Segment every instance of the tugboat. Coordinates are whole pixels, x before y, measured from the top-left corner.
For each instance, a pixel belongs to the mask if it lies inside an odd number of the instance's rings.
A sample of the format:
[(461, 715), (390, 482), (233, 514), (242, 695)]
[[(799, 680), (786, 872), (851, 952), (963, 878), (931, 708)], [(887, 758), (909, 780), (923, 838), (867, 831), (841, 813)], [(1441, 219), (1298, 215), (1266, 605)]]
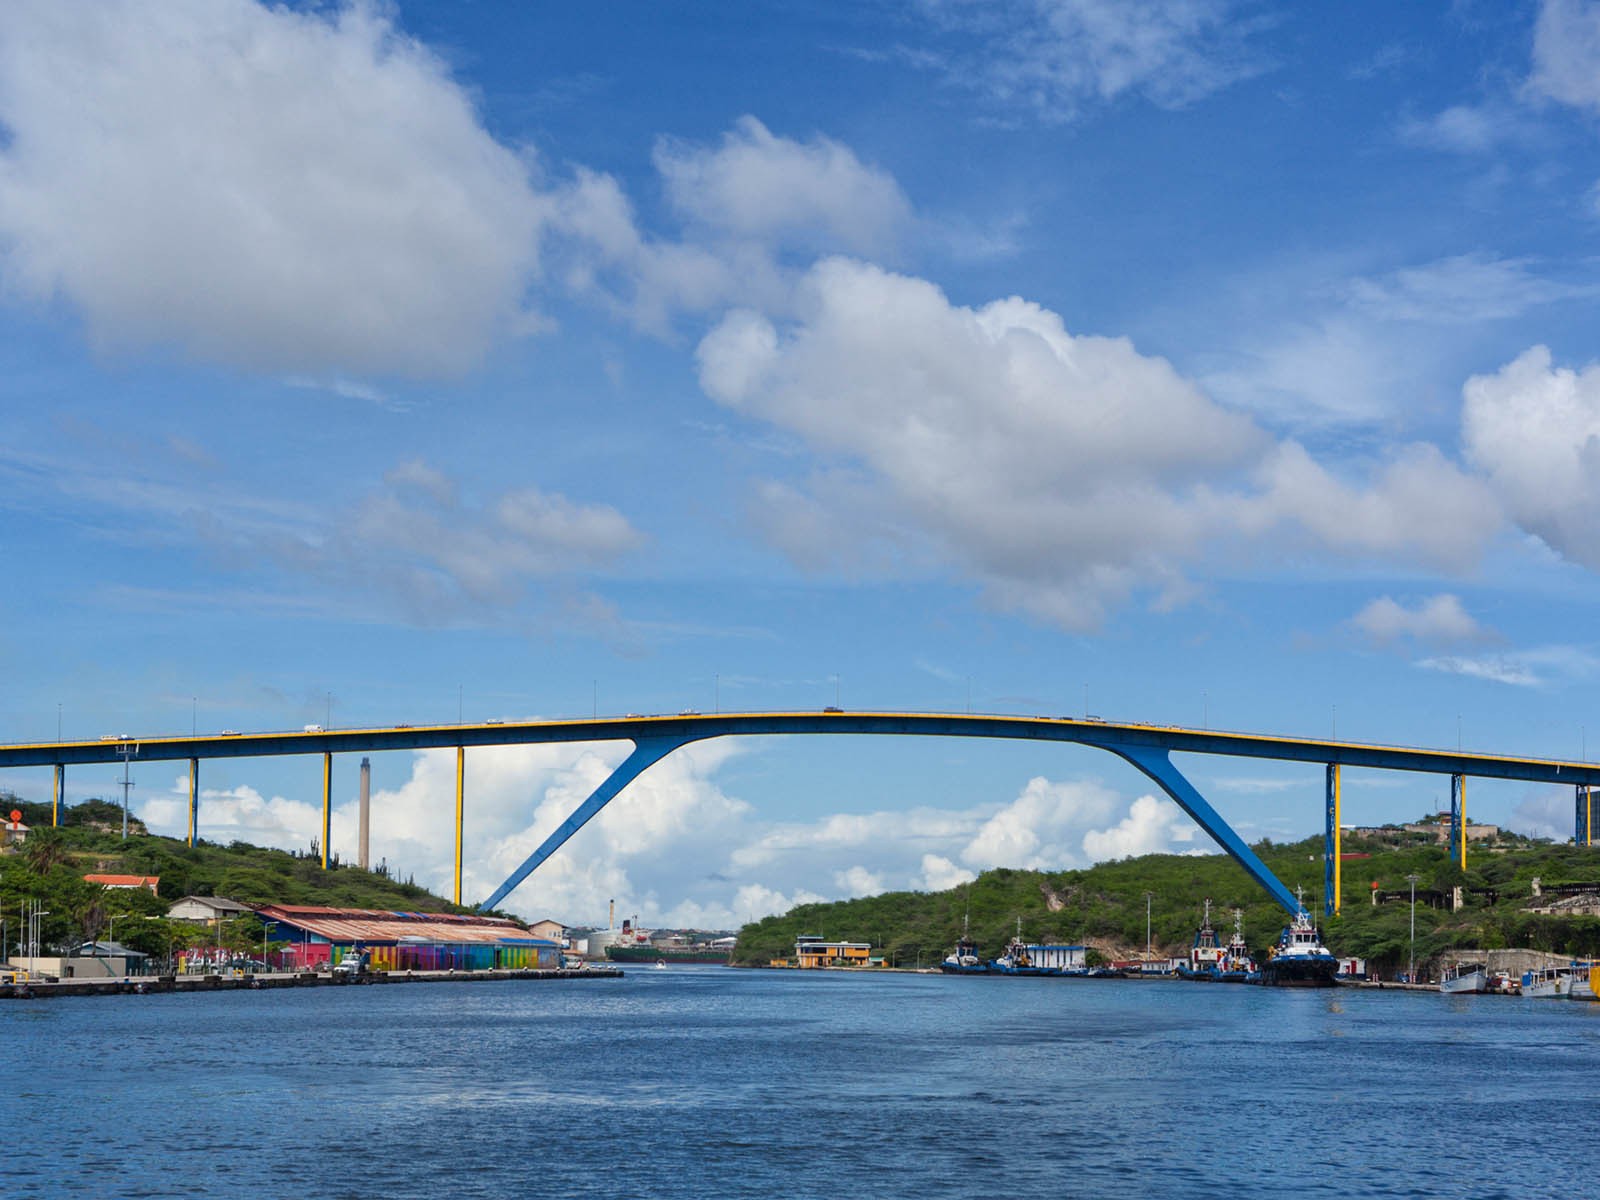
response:
[(1338, 962), (1321, 943), (1320, 936), (1304, 907), (1298, 888), (1296, 897), (1299, 907), (1290, 924), (1284, 928), (1270, 958), (1260, 972), (1260, 983), (1269, 986), (1320, 987), (1337, 987)]
[(1207, 898), (1204, 902), (1204, 912), (1203, 923), (1196, 932), (1187, 965), (1179, 968), (1178, 973), (1182, 978), (1195, 981), (1212, 981), (1220, 977), (1220, 962), (1223, 952), (1218, 942), (1216, 932), (1211, 923), (1210, 916), (1211, 901)]
[(1017, 919), (1017, 935), (1008, 943), (1003, 955), (991, 962), (989, 970), (1003, 974), (1032, 975), (1054, 974), (1058, 972), (1036, 965), (1033, 961), (1027, 946), (1020, 937), (1020, 915)]
[(962, 937), (957, 942), (954, 952), (943, 959), (940, 966), (941, 972), (949, 974), (978, 974), (987, 973), (988, 967), (976, 954), (976, 944), (970, 937), (967, 926), (967, 918), (964, 914)]
[(1259, 981), (1259, 972), (1246, 946), (1242, 931), (1242, 909), (1234, 908), (1234, 932), (1220, 959), (1217, 977), (1222, 982), (1248, 983)]

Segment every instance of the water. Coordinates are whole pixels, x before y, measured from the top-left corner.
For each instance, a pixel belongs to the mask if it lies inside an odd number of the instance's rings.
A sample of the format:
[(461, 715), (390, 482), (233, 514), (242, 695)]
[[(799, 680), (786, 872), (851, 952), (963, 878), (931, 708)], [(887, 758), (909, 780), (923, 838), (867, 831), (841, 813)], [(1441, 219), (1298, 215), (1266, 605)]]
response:
[(633, 970), (622, 980), (453, 984), (9, 1002), (0, 1005), (6, 1053), (0, 1115), (7, 1142), (0, 1195), (104, 1195), (781, 1197), (1051, 1195), (1549, 1196), (1590, 1194), (1593, 1084), (1600, 1061), (1600, 1005), (1364, 990), (1284, 991), (1224, 985), (755, 971), (680, 967)]

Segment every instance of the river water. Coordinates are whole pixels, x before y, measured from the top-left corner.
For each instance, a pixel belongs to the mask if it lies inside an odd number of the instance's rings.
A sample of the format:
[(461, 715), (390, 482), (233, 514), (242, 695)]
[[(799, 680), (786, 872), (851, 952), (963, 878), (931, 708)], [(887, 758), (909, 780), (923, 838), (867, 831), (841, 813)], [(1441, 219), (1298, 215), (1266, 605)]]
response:
[(1161, 982), (887, 975), (679, 967), (630, 970), (622, 980), (423, 985), (7, 1002), (0, 1007), (6, 1049), (0, 1105), (6, 1142), (0, 1196), (635, 1196), (642, 1197), (1053, 1196), (1575, 1196), (1592, 1194), (1600, 1005), (1367, 990), (1301, 991)]

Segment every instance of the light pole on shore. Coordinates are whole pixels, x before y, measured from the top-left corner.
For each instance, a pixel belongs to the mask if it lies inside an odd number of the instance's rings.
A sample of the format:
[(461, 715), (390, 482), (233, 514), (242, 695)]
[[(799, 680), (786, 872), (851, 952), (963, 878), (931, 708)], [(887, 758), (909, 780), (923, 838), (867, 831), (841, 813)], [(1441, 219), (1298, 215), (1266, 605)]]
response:
[(1149, 891), (1145, 891), (1144, 896), (1147, 902), (1147, 929), (1146, 950), (1144, 968), (1147, 972), (1150, 959), (1151, 937), (1151, 902), (1153, 893)]
[(1415, 907), (1415, 887), (1418, 877), (1414, 872), (1406, 876), (1411, 886), (1410, 911), (1410, 948), (1408, 958), (1408, 966), (1407, 983), (1415, 983), (1414, 972)]

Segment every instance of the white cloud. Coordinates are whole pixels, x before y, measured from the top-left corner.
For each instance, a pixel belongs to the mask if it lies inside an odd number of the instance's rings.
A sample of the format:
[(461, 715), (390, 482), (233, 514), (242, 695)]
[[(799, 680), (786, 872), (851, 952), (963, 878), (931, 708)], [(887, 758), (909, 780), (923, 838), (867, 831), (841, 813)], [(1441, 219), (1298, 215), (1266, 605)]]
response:
[(1527, 836), (1551, 838), (1558, 841), (1570, 840), (1574, 833), (1574, 813), (1573, 794), (1570, 788), (1539, 790), (1527, 796), (1517, 804), (1506, 826)]
[(974, 872), (958, 866), (947, 858), (932, 854), (926, 854), (922, 857), (919, 876), (913, 880), (913, 886), (920, 890), (931, 891), (945, 891), (973, 880), (977, 877)]
[(961, 862), (980, 870), (1002, 866), (1041, 869), (1078, 865), (1087, 828), (1112, 818), (1121, 800), (1116, 794), (1093, 782), (1053, 782), (1037, 777), (1028, 782), (1019, 797), (988, 819), (960, 854)]
[(1085, 110), (1132, 94), (1165, 108), (1180, 108), (1264, 69), (1264, 61), (1247, 47), (1247, 38), (1263, 25), (1242, 16), (1232, 0), (1039, 0), (1013, 5), (975, 5), (955, 0), (924, 0), (922, 8), (937, 28), (949, 35), (949, 51), (910, 56), (911, 62), (941, 70), (951, 84), (984, 93), (993, 111), (1024, 111), (1051, 122), (1072, 120)]
[(672, 205), (710, 237), (785, 241), (798, 238), (802, 244), (825, 249), (840, 247), (859, 253), (882, 253), (891, 250), (898, 233), (911, 217), (910, 205), (891, 174), (863, 164), (849, 148), (818, 134), (807, 143), (773, 135), (758, 119), (748, 115), (740, 118), (715, 150), (665, 138), (656, 147), (654, 159)]
[(1534, 30), (1532, 71), (1526, 86), (1533, 93), (1576, 108), (1600, 111), (1600, 8), (1583, 0), (1544, 0)]
[(0, 119), (10, 136), (0, 149), (0, 268), (13, 291), (43, 300), (64, 299), (82, 315), (92, 340), (103, 348), (170, 344), (197, 358), (271, 372), (438, 375), (464, 369), (518, 322), (546, 203), (531, 189), (524, 162), (485, 132), (469, 97), (436, 56), (396, 31), (375, 4), (356, 3), (330, 14), (264, 7), (249, 0), (174, 0), (155, 6), (116, 0), (67, 7), (44, 0), (22, 0), (0, 7)]
[(1354, 307), (1382, 321), (1425, 322), (1435, 324), (1472, 324), (1515, 317), (1537, 306), (1588, 295), (1600, 290), (1593, 284), (1571, 284), (1540, 275), (1529, 258), (1501, 258), (1479, 252), (1445, 258), (1416, 267), (1401, 268), (1383, 277), (1353, 279), (1347, 286), (1348, 298)]
[(1418, 661), (1417, 666), (1427, 669), (1521, 687), (1542, 687), (1558, 683), (1587, 680), (1600, 673), (1600, 659), (1584, 647), (1557, 645), (1482, 656), (1436, 656)]
[(1427, 117), (1407, 117), (1400, 122), (1397, 133), (1403, 142), (1425, 148), (1467, 155), (1484, 154), (1504, 144), (1527, 136), (1526, 122), (1515, 111), (1502, 104), (1487, 103), (1479, 105), (1455, 105)]
[(515, 488), (478, 505), (461, 498), (458, 482), (419, 459), (400, 463), (350, 511), (278, 527), (267, 532), (233, 527), (214, 519), (201, 522), (202, 535), (240, 555), (265, 556), (294, 573), (318, 578), (340, 589), (361, 593), (386, 592), (400, 602), (410, 618), (426, 623), (446, 622), (465, 612), (514, 605), (524, 596), (527, 583), (612, 564), (638, 546), (643, 538), (621, 513), (605, 504), (584, 505), (534, 487)]
[(772, 523), (799, 560), (813, 566), (830, 543), (845, 557), (868, 535), (879, 532), (904, 553), (948, 561), (983, 582), (990, 601), (1075, 628), (1093, 627), (1138, 589), (1154, 590), (1157, 603), (1175, 603), (1190, 591), (1183, 567), (1203, 554), (1245, 554), (1301, 544), (1357, 560), (1395, 560), (1461, 568), (1499, 526), (1498, 508), (1482, 483), (1464, 476), (1430, 446), (1402, 447), (1354, 481), (1334, 475), (1293, 442), (1277, 443), (1247, 417), (1218, 405), (1161, 359), (1140, 355), (1126, 339), (1069, 335), (1056, 314), (1015, 297), (974, 309), (952, 306), (934, 284), (838, 257), (820, 262), (801, 280), (792, 324), (784, 328), (748, 309), (731, 313), (700, 343), (700, 383), (715, 400), (804, 437), (830, 467), (807, 487), (779, 482), (789, 520)]
[(1454, 643), (1480, 641), (1494, 636), (1493, 631), (1487, 629), (1468, 614), (1456, 595), (1442, 593), (1418, 600), (1414, 607), (1408, 607), (1387, 595), (1373, 599), (1349, 620), (1352, 626), (1374, 642), (1387, 644), (1406, 639), (1436, 643)]
[(1193, 842), (1196, 828), (1188, 816), (1172, 801), (1144, 794), (1134, 800), (1127, 816), (1114, 826), (1101, 831), (1089, 831), (1083, 837), (1083, 851), (1090, 861), (1101, 861), (1154, 853), (1170, 852), (1174, 843)]
[(885, 890), (883, 877), (858, 864), (845, 870), (834, 872), (834, 883), (844, 897), (864, 897), (876, 895)]
[(1565, 556), (1590, 568), (1600, 567), (1600, 523), (1593, 518), (1600, 505), (1600, 364), (1577, 369), (1553, 367), (1549, 348), (1535, 345), (1493, 374), (1471, 377), (1463, 388), (1462, 433), (1465, 455), (1485, 473), (1515, 521)]

